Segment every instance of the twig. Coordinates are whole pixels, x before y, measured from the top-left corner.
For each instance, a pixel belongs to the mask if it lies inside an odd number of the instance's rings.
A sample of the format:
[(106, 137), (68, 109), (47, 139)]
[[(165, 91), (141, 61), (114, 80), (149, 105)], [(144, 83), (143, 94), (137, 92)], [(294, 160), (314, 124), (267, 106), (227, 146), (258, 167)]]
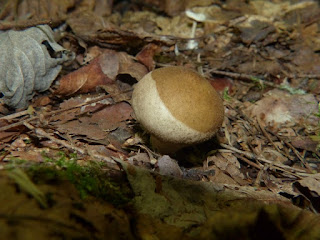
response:
[(69, 149), (71, 149), (78, 152), (79, 153), (83, 155), (86, 154), (86, 151), (81, 148), (74, 146), (73, 146), (67, 142), (63, 140), (58, 139), (45, 132), (44, 130), (40, 128), (36, 128), (30, 124), (26, 122), (22, 123), (29, 129), (33, 131), (38, 135), (42, 137), (48, 138), (49, 139), (54, 142), (63, 146)]
[(275, 144), (268, 133), (266, 131), (263, 126), (262, 127), (261, 121), (259, 117), (257, 117), (257, 122), (260, 129), (263, 134), (269, 141), (279, 153), (281, 153), (280, 149)]
[[(106, 95), (100, 96), (91, 100), (87, 102), (82, 103), (78, 105), (70, 107), (65, 109), (61, 109), (50, 112), (47, 112), (43, 113), (43, 116), (52, 116), (59, 113), (67, 111), (73, 109), (82, 107), (93, 103), (101, 101), (108, 98), (111, 98), (115, 95), (111, 94), (108, 94), (110, 95)], [(4, 131), (10, 129), (14, 127), (20, 126), (31, 121), (36, 120), (40, 118), (40, 116), (34, 116), (24, 120), (16, 122), (0, 128), (0, 131)], [(17, 113), (15, 113), (10, 116), (20, 117), (18, 112), (16, 116), (14, 115)], [(12, 119), (12, 117), (8, 117), (8, 119)], [(21, 113), (21, 116), (26, 115)], [(6, 119), (4, 116), (3, 119)]]
[(275, 136), (280, 140), (284, 142), (293, 152), (298, 158), (301, 162), (307, 169), (309, 173), (312, 173), (312, 170), (310, 166), (309, 165), (297, 150), (292, 144), (287, 141), (277, 134), (272, 131), (268, 129), (269, 132)]
[(23, 124), (29, 129), (33, 131), (38, 135), (49, 139), (54, 142), (74, 151), (75, 151), (83, 155), (86, 154), (88, 154), (93, 157), (97, 159), (100, 159), (106, 162), (114, 164), (121, 162), (119, 160), (117, 161), (113, 158), (108, 157), (97, 153), (90, 152), (78, 147), (74, 146), (70, 144), (66, 141), (58, 139), (45, 132), (43, 129), (37, 128), (26, 122)]
[(1, 117), (0, 116), (0, 120), (7, 120), (12, 119), (26, 115), (28, 115), (30, 113), (28, 109), (23, 111), (22, 111), (5, 116)]
[(114, 158), (113, 158), (97, 153), (90, 151), (88, 151), (89, 156), (90, 156), (96, 159), (103, 160), (105, 162), (113, 164), (116, 164), (121, 162), (122, 164), (122, 161), (117, 159), (116, 161)]
[(263, 167), (262, 163), (261, 166), (251, 161), (244, 157), (240, 154), (236, 154), (236, 157), (241, 159), (241, 160), (254, 167), (258, 169), (262, 169)]
[(283, 171), (288, 172), (291, 174), (297, 176), (295, 177), (300, 177), (299, 173), (306, 173), (306, 171), (305, 170), (297, 169), (282, 164), (277, 162), (268, 160), (262, 157), (260, 157), (252, 153), (246, 152), (233, 147), (226, 144), (221, 143), (220, 145), (225, 148), (240, 154), (242, 154), (248, 158), (252, 159), (256, 159), (263, 162), (270, 164), (270, 168), (272, 166), (277, 169)]
[(294, 153), (305, 167), (307, 168), (309, 173), (312, 173), (312, 170), (308, 163), (307, 163), (297, 150), (292, 144), (286, 141), (282, 140)]
[(30, 121), (38, 119), (40, 117), (32, 117), (28, 119), (26, 119), (15, 123), (9, 124), (11, 125), (4, 126), (0, 128), (0, 132), (2, 131), (9, 130), (9, 129), (23, 125), (26, 123), (30, 122)]
[(8, 30), (13, 29), (20, 30), (32, 27), (39, 25), (48, 24), (46, 25), (54, 26), (59, 24), (65, 20), (63, 19), (54, 19), (56, 20), (49, 19), (46, 19), (42, 20), (30, 20), (14, 21), (1, 21), (0, 24), (0, 30)]
[(283, 90), (285, 90), (292, 94), (304, 94), (305, 92), (304, 90), (300, 89), (291, 88), (291, 87), (284, 85), (279, 85), (272, 82), (267, 81), (252, 75), (245, 74), (241, 73), (236, 73), (224, 71), (214, 70), (210, 70), (209, 73), (225, 76), (236, 79), (240, 79), (258, 83), (263, 86), (264, 85), (265, 85)]

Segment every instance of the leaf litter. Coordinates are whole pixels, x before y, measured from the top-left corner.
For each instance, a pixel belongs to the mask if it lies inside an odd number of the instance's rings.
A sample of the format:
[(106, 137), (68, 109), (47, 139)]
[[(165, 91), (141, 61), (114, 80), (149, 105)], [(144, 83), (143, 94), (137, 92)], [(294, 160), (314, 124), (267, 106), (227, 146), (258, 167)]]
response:
[[(109, 1), (84, 1), (76, 6), (75, 0), (61, 3), (51, 2), (52, 7), (35, 13), (32, 6), (47, 3), (30, 0), (13, 4), (8, 1), (0, 2), (4, 6), (0, 13), (0, 30), (26, 29), (50, 20), (59, 44), (70, 51), (75, 52), (76, 60), (65, 65), (48, 92), (34, 95), (28, 109), (15, 112), (5, 105), (1, 106), (0, 130), (1, 168), (5, 168), (16, 157), (45, 164), (44, 153), (54, 156), (57, 152), (76, 153), (79, 162), (101, 161), (106, 163), (109, 171), (123, 169), (136, 196), (133, 202), (142, 215), (135, 215), (139, 237), (153, 233), (162, 238), (166, 227), (175, 237), (219, 237), (219, 230), (214, 228), (216, 219), (210, 217), (216, 208), (225, 210), (222, 220), (231, 213), (226, 208), (210, 205), (210, 199), (220, 197), (216, 192), (225, 193), (229, 203), (239, 198), (239, 203), (254, 199), (264, 202), (290, 205), (289, 210), (258, 208), (256, 219), (276, 218), (278, 212), (300, 212), (291, 203), (313, 212), (319, 212), (319, 120), (319, 48), (318, 17), (320, 9), (316, 1), (293, 2), (245, 1), (186, 1), (184, 6), (178, 1), (147, 1), (148, 4), (136, 2), (122, 4)], [(183, 65), (196, 69), (207, 78), (223, 97), (225, 108), (225, 120), (215, 139), (200, 145), (185, 149), (174, 156), (161, 156), (150, 148), (148, 136), (139, 126), (135, 120), (130, 101), (133, 85), (154, 68), (172, 65)], [(276, 220), (271, 221), (284, 236), (294, 236), (298, 239), (305, 239), (294, 230), (283, 229)], [(252, 222), (252, 214), (241, 212), (247, 223)], [(303, 216), (311, 222), (312, 216), (307, 212), (302, 212)], [(158, 225), (158, 230), (145, 224), (149, 221)], [(188, 230), (185, 235), (171, 226)], [(198, 224), (199, 229), (189, 230), (193, 224)], [(296, 217), (296, 223), (305, 226)], [(242, 233), (245, 238), (251, 233)], [(272, 227), (264, 222), (264, 227)], [(173, 211), (169, 203), (174, 204)]]

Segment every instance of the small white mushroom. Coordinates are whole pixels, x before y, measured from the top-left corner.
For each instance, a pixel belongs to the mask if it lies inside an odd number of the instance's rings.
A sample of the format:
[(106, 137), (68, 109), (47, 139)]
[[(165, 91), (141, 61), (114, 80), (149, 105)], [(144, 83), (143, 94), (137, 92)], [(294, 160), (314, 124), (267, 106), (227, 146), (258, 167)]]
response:
[(223, 103), (219, 95), (207, 80), (194, 71), (184, 67), (166, 67), (152, 71), (146, 75), (135, 85), (132, 98), (132, 105), (137, 119), (141, 124), (151, 135), (151, 139), (153, 147), (162, 153), (171, 153), (176, 151), (182, 147), (205, 141), (213, 137), (222, 124), (224, 116), (224, 112)]

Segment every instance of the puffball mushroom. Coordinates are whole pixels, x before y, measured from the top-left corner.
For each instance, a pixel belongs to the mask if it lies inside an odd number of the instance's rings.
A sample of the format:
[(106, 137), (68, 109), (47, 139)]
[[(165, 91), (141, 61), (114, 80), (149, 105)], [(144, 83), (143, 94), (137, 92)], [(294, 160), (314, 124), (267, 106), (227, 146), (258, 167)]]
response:
[(143, 77), (134, 87), (132, 98), (132, 106), (137, 119), (140, 123), (151, 135), (151, 142), (154, 148), (163, 153), (172, 153), (183, 147), (205, 141), (213, 137), (222, 124), (224, 116), (224, 109), (222, 100), (219, 95), (207, 80), (196, 72), (184, 67), (165, 67), (154, 70)]

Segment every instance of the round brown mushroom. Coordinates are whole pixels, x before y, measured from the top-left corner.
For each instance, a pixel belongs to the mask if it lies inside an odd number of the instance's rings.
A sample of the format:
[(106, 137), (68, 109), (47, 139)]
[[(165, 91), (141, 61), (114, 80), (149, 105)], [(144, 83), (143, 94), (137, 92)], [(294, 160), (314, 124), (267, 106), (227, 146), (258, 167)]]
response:
[(166, 67), (154, 70), (146, 75), (135, 85), (132, 98), (132, 105), (137, 119), (146, 130), (151, 134), (152, 144), (159, 152), (166, 153), (171, 153), (182, 147), (205, 141), (213, 137), (222, 124), (224, 116), (224, 109), (222, 100), (219, 95), (207, 80), (196, 72), (184, 67)]

